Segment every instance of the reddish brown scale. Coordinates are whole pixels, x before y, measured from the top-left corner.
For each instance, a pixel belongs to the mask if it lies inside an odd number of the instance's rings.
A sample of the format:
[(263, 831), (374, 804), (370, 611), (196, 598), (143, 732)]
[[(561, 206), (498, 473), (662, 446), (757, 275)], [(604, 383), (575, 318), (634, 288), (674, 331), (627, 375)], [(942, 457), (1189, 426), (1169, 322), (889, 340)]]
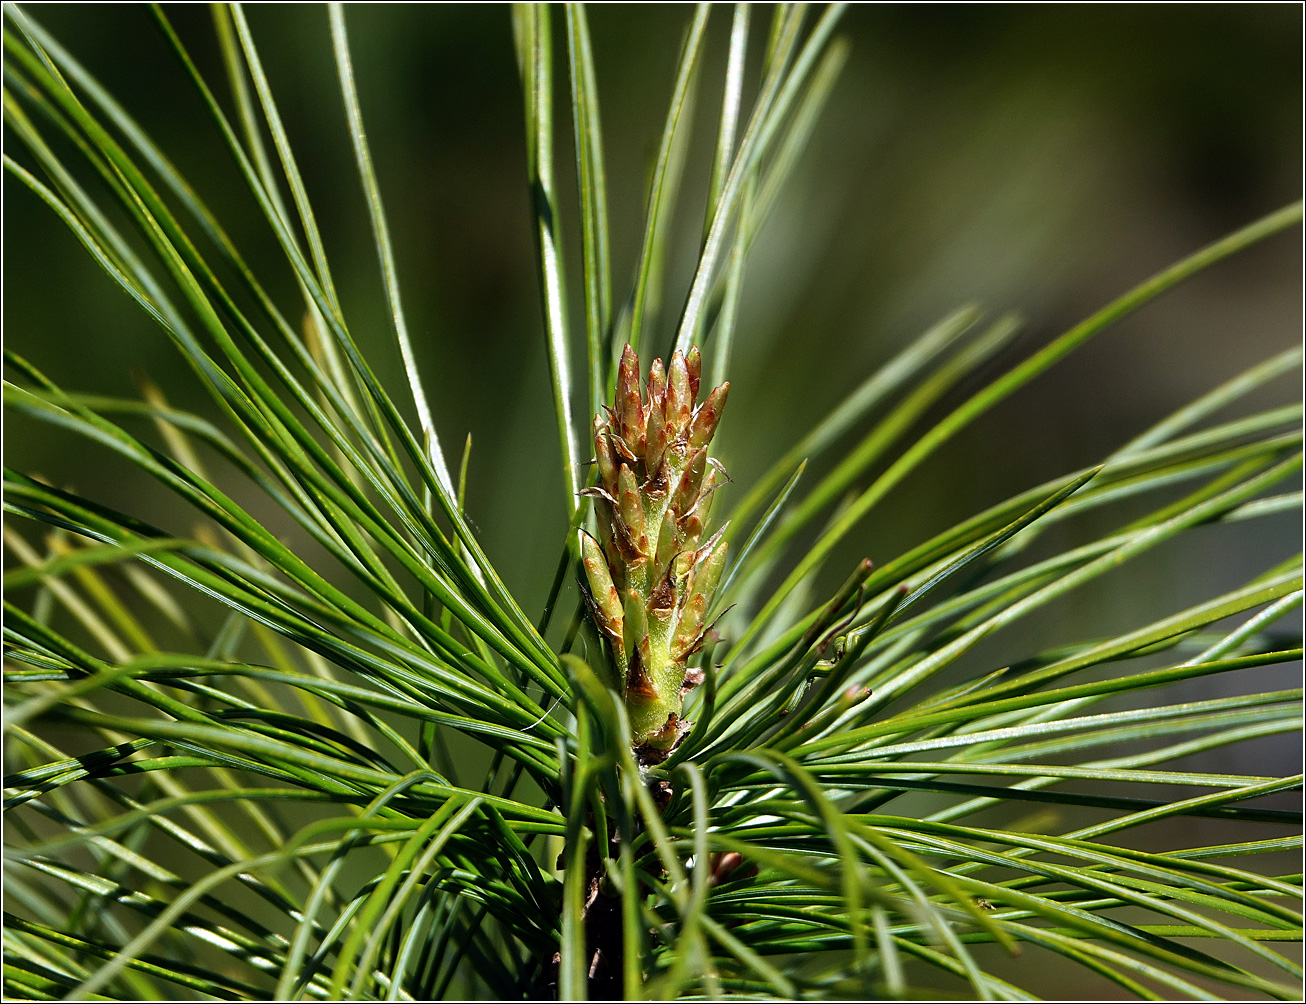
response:
[(656, 700), (658, 695), (650, 679), (644, 670), (641, 658), (636, 654), (631, 660), (626, 679), (626, 700)]
[(691, 402), (697, 400), (701, 375), (701, 355), (697, 346), (691, 346), (686, 358), (686, 369), (689, 382), (689, 397)]
[(610, 445), (620, 459), (631, 465), (637, 465), (640, 461), (630, 449), (623, 437), (616, 435), (609, 435)]
[(675, 581), (668, 569), (650, 595), (648, 608), (650, 616), (662, 621), (669, 619), (674, 610), (676, 602), (676, 594)]

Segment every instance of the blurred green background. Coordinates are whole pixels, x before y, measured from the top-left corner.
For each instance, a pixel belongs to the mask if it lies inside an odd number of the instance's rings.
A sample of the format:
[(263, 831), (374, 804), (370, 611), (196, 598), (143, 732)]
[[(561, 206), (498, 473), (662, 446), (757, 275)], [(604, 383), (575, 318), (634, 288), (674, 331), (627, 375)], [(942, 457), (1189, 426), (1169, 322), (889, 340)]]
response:
[[(1020, 340), (945, 407), (1151, 273), (1215, 238), (1298, 197), (1301, 189), (1301, 8), (1295, 4), (1238, 5), (852, 6), (841, 24), (853, 52), (818, 130), (748, 263), (720, 455), (740, 490), (866, 375), (942, 315), (971, 300), (1027, 319)], [(407, 314), (445, 451), (453, 464), (472, 433), (468, 512), (506, 580), (532, 613), (542, 605), (558, 557), (564, 518), (526, 185), (521, 99), (506, 5), (348, 5), (347, 11), (361, 100), (397, 252)], [(1101, 458), (1174, 408), (1301, 338), (1301, 234), (1291, 231), (1223, 264), (1111, 329), (968, 430), (894, 492), (827, 564), (822, 592), (864, 555), (882, 562), (991, 503)], [(163, 334), (98, 270), (44, 206), (5, 176), (5, 341), (69, 390), (134, 395), (133, 372), (149, 373), (174, 403), (212, 414)], [(323, 7), (269, 4), (247, 12), (311, 193), (352, 331), (391, 388), (402, 382), (333, 69)], [(141, 5), (37, 5), (29, 9), (134, 113), (204, 196), (291, 317), (300, 309), (292, 278), (198, 101)], [(1293, 515), (1199, 530), (980, 646), (966, 665), (986, 669), (1050, 646), (1130, 628), (1246, 581), (1296, 550), (1300, 519)], [(643, 202), (689, 6), (620, 4), (590, 9), (605, 134), (616, 302), (629, 291), (642, 234)], [(185, 534), (194, 520), (135, 470), (48, 428), (14, 421), (5, 437), (6, 461)], [(696, 254), (730, 18), (726, 5), (714, 10), (664, 309), (650, 343), (665, 352)], [(576, 363), (584, 359), (572, 152), (559, 47), (557, 140)], [(206, 6), (167, 8), (213, 83), (227, 97)], [(1224, 770), (1261, 774), (1264, 757), (1298, 757), (1286, 741), (1258, 741), (1221, 754)], [(1095, 513), (1051, 535), (1048, 547), (1124, 520)], [(1296, 374), (1268, 388), (1244, 407), (1292, 401), (1300, 384)], [(754, 80), (769, 9), (754, 13)], [(1188, 821), (1192, 842), (1218, 837), (1214, 823)], [(1201, 683), (1191, 694), (1206, 697), (1233, 683)]]

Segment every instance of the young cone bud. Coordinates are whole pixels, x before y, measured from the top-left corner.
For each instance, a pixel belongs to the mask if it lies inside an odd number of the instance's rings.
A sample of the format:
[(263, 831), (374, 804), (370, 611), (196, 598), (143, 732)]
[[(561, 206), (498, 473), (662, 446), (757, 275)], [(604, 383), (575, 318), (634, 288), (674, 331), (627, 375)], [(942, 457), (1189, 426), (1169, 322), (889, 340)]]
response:
[(705, 447), (713, 437), (728, 395), (729, 383), (727, 382), (712, 391), (709, 397), (694, 415), (689, 434), (690, 447), (698, 448)]
[(716, 475), (715, 469), (710, 469), (704, 477), (699, 490), (698, 499), (692, 510), (678, 520), (686, 548), (696, 548), (701, 537), (708, 518), (715, 487)]
[(638, 360), (633, 350), (627, 345), (620, 364), (617, 383), (616, 398), (614, 403), (619, 425), (619, 433), (630, 453), (636, 457), (640, 456), (639, 441), (644, 430), (644, 423), (638, 371)]
[(594, 419), (593, 434), (599, 485), (581, 493), (594, 504), (601, 540), (581, 536), (581, 554), (592, 615), (609, 649), (633, 730), (632, 743), (642, 763), (662, 760), (690, 726), (681, 716), (686, 680), (695, 676), (686, 661), (700, 646), (727, 550), (720, 532), (700, 548), (718, 476), (707, 454), (724, 406), (727, 386), (715, 389), (695, 411), (702, 366), (699, 350), (674, 354), (666, 370), (658, 360), (650, 367), (645, 396), (640, 394), (639, 359), (628, 345), (622, 354), (612, 409)]
[(660, 358), (655, 358), (651, 365), (647, 385), (647, 400), (650, 408), (662, 411), (665, 405), (666, 379), (664, 364)]
[(720, 540), (694, 570), (690, 592), (672, 640), (671, 650), (674, 657), (683, 660), (701, 645), (706, 615), (723, 569), (728, 545), (724, 540)]
[(666, 510), (659, 533), (653, 570), (653, 577), (659, 581), (667, 572), (673, 559), (682, 546), (682, 534), (676, 518), (676, 511), (673, 505)]
[(689, 376), (683, 355), (678, 351), (673, 355), (669, 371), (665, 407), (665, 417), (668, 440), (673, 441), (680, 439), (689, 425), (693, 400), (689, 388)]
[(723, 538), (724, 525), (712, 539), (697, 552), (697, 562), (691, 587), (691, 592), (705, 595), (710, 600), (714, 593), (724, 567), (728, 544)]
[(655, 403), (651, 403), (648, 412), (646, 432), (645, 469), (649, 478), (656, 474), (667, 445), (667, 440), (663, 410)]
[(599, 626), (611, 641), (618, 642), (623, 638), (623, 604), (615, 587), (604, 554), (596, 541), (590, 536), (582, 532), (580, 541), (583, 564)]
[(630, 543), (641, 555), (648, 556), (650, 552), (646, 531), (644, 512), (636, 480), (629, 466), (622, 464), (618, 477), (618, 493), (617, 497), (620, 517)]

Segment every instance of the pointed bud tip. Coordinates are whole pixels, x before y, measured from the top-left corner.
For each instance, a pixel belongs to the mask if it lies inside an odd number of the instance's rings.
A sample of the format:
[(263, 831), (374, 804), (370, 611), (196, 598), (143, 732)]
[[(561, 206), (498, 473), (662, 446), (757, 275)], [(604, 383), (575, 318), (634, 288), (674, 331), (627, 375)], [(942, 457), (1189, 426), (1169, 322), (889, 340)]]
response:
[(701, 381), (701, 354), (698, 346), (691, 346), (686, 358), (686, 365), (689, 381), (690, 399), (696, 401)]

